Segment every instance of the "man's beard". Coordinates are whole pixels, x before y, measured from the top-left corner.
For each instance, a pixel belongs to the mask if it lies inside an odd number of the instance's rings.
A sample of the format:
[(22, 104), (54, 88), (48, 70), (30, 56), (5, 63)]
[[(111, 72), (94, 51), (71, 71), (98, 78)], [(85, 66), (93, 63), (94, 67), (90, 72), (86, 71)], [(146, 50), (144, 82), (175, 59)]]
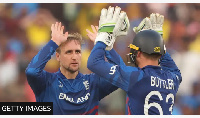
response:
[(71, 69), (69, 65), (68, 67), (64, 67), (68, 72), (73, 73), (77, 72), (79, 70), (79, 66), (78, 69), (74, 70), (72, 68)]

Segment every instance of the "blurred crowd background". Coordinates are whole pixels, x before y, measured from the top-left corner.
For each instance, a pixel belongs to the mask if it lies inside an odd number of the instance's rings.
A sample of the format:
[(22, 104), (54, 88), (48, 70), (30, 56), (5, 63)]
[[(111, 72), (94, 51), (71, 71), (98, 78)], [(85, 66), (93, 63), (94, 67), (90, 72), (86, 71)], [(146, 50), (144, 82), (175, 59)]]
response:
[[(127, 47), (132, 41), (135, 34), (132, 29), (133, 27), (138, 26), (142, 19), (154, 12), (164, 15), (165, 19), (163, 28), (164, 30), (164, 38), (167, 50), (171, 55), (174, 60), (181, 71), (183, 79), (176, 97), (173, 113), (177, 115), (185, 115), (200, 114), (200, 3), (120, 3), (78, 3), (80, 4), (72, 3), (0, 3), (0, 102), (31, 102), (35, 101), (35, 97), (31, 89), (27, 83), (25, 72), (27, 65), (40, 49), (43, 46), (51, 39), (51, 32), (50, 27), (53, 22), (60, 21), (65, 27), (65, 31), (69, 31), (69, 33), (78, 32), (83, 36), (84, 41), (82, 55), (82, 64), (79, 72), (86, 74), (91, 73), (87, 68), (86, 63), (91, 50), (94, 45), (89, 39), (86, 34), (86, 29), (91, 30), (91, 25), (98, 25), (99, 18), (101, 9), (110, 6), (119, 6), (126, 12), (129, 18), (131, 27), (127, 36), (119, 37), (114, 46), (115, 50), (119, 53), (126, 63), (126, 54), (130, 52)], [(117, 115), (118, 114), (123, 115), (125, 112), (125, 94), (123, 90), (119, 89), (101, 100), (99, 114)], [(51, 72), (56, 72), (60, 66), (53, 55), (50, 61), (46, 65), (45, 70)]]

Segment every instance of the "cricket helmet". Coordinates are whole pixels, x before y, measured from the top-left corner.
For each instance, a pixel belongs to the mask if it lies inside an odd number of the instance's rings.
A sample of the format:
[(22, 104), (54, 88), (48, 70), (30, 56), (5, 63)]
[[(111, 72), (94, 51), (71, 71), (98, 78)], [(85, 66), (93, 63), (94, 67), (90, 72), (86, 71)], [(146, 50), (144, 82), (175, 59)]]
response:
[(130, 62), (135, 63), (136, 55), (137, 57), (137, 52), (139, 51), (149, 54), (158, 54), (162, 55), (165, 54), (165, 49), (166, 51), (163, 39), (161, 35), (157, 32), (153, 30), (143, 30), (136, 34), (136, 35), (133, 40), (132, 44), (129, 45), (129, 48), (131, 48), (129, 55), (128, 53), (130, 60)]

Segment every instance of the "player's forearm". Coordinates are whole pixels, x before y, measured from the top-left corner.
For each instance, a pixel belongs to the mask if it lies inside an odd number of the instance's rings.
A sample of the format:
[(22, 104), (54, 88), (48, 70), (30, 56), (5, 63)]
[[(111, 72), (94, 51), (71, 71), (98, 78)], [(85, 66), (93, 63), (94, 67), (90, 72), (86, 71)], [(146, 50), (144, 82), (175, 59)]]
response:
[(106, 46), (103, 42), (97, 42), (97, 43), (94, 47), (88, 59), (87, 65), (88, 69), (89, 69), (96, 74), (102, 77), (102, 79), (106, 79), (107, 80), (114, 85), (126, 91), (128, 86), (128, 78), (127, 78), (122, 74), (121, 74), (119, 70), (123, 70), (117, 65), (116, 65), (106, 62), (104, 58), (105, 54), (105, 50)]
[(109, 62), (109, 63), (113, 63), (115, 65), (125, 65), (125, 64), (122, 59), (120, 55), (113, 49), (109, 51), (106, 51), (106, 57)]
[(160, 64), (162, 69), (164, 70), (168, 70), (179, 76), (179, 78), (181, 78), (181, 74), (180, 71), (175, 63), (168, 52), (166, 52), (166, 54), (161, 57), (161, 61)]
[(170, 69), (174, 69), (172, 70), (177, 69), (178, 69), (178, 68), (173, 60), (168, 52), (166, 52), (166, 54), (161, 57), (160, 62), (161, 67), (164, 67)]
[[(107, 73), (108, 73), (110, 69), (109, 65), (107, 68), (107, 66), (109, 63), (105, 61), (104, 57), (105, 55), (105, 50), (106, 46), (105, 44), (101, 42), (97, 42), (97, 44), (96, 44), (91, 52), (90, 57), (89, 55), (87, 66), (89, 70), (90, 68), (90, 70), (98, 75), (103, 76), (101, 77), (106, 77), (105, 71)], [(100, 70), (102, 71), (99, 71)]]
[(40, 75), (40, 74), (43, 70), (47, 62), (51, 59), (51, 55), (53, 55), (53, 54), (57, 48), (59, 46), (56, 43), (51, 40), (38, 52), (38, 53), (32, 60), (29, 64), (26, 70), (26, 74), (28, 75), (35, 76)]

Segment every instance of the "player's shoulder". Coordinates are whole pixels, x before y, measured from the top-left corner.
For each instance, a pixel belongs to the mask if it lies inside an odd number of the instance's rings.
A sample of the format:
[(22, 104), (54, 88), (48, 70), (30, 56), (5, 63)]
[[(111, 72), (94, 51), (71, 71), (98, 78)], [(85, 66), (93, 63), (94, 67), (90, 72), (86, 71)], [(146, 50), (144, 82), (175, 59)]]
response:
[(166, 70), (168, 71), (164, 70), (166, 71), (163, 70), (162, 71), (166, 76), (171, 78), (174, 79), (179, 79), (180, 78), (179, 75), (176, 74), (176, 73)]
[(131, 71), (129, 72), (133, 71), (137, 71), (142, 70), (138, 67), (130, 66), (122, 65), (121, 68), (127, 71)]

